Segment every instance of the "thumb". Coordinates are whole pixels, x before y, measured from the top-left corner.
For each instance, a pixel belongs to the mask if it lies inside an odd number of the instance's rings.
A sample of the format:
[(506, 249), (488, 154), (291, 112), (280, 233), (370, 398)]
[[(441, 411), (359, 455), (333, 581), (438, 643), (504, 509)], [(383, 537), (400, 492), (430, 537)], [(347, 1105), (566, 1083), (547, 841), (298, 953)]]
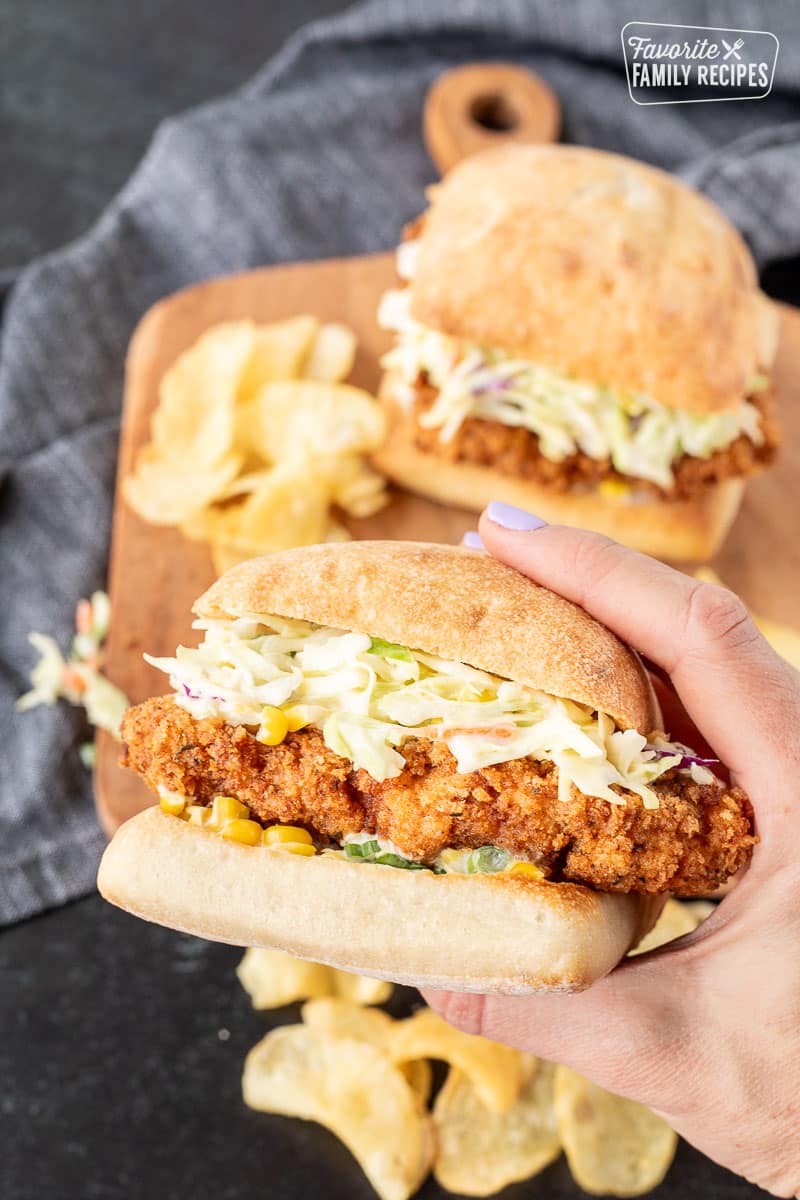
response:
[[(615, 1094), (628, 1097), (665, 1113), (681, 1103), (680, 1047), (687, 1045), (691, 1031), (686, 1024), (687, 996), (694, 990), (699, 966), (690, 950), (679, 951), (678, 946), (692, 942), (693, 934), (671, 945), (669, 951), (656, 952), (626, 962), (585, 992), (574, 994), (546, 994), (523, 997), (472, 994), (427, 990), (423, 994), (428, 1004), (458, 1029), (525, 1050), (542, 1058), (569, 1066)], [(680, 973), (674, 961), (676, 953), (681, 953)]]
[(771, 771), (772, 793), (762, 799), (758, 815), (762, 826), (775, 812), (784, 820), (782, 795), (794, 784), (800, 759), (800, 739), (797, 716), (800, 703), (800, 676), (771, 649), (750, 618), (742, 602), (730, 590), (699, 582), (672, 568), (591, 532), (562, 527), (523, 527), (519, 518), (531, 518), (514, 510), (516, 526), (505, 505), (491, 505), (481, 519), (480, 530), (486, 549), (500, 560), (578, 604), (667, 673), (687, 713), (719, 757), (751, 794), (758, 795), (766, 763)]

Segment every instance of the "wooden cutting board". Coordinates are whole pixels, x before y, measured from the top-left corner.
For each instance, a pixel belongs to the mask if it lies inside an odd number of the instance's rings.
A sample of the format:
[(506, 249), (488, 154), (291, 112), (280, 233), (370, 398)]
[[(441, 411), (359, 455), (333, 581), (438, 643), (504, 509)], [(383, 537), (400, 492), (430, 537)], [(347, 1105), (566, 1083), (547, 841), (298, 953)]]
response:
[[(122, 500), (118, 482), (131, 471), (138, 449), (149, 440), (149, 422), (157, 401), (159, 381), (174, 359), (214, 323), (247, 317), (264, 323), (303, 312), (346, 323), (357, 334), (359, 349), (351, 382), (374, 391), (379, 377), (378, 359), (388, 345), (388, 335), (377, 327), (375, 313), (380, 295), (394, 280), (394, 252), (379, 255), (270, 267), (206, 282), (164, 299), (145, 315), (134, 334), (127, 359), (110, 572), (112, 620), (107, 649), (107, 674), (135, 702), (169, 690), (165, 677), (144, 662), (141, 654), (172, 655), (177, 644), (197, 641), (191, 627), (191, 604), (213, 579), (212, 561), (204, 545), (184, 539), (177, 530), (145, 524)], [(800, 470), (800, 311), (784, 307), (776, 372), (786, 443), (778, 466), (750, 483), (742, 513), (714, 566), (725, 581), (760, 614), (797, 624), (800, 547), (797, 516)], [(544, 118), (537, 124), (536, 100), (542, 101), (538, 82), (520, 99), (518, 69), (484, 65), (454, 73), (458, 107), (451, 111), (436, 88), (430, 97), (442, 113), (437, 159), (443, 167), (494, 137), (491, 131), (475, 130), (462, 116), (473, 107), (475, 90), (485, 97), (513, 83), (516, 107), (524, 114), (531, 141), (556, 135), (557, 115), (546, 97)], [(370, 519), (348, 521), (353, 536), (456, 542), (476, 523), (476, 515), (396, 492), (387, 508)], [(108, 832), (153, 800), (139, 778), (118, 766), (119, 746), (107, 735), (99, 734), (94, 788), (101, 821)], [(426, 128), (430, 146), (437, 135)]]

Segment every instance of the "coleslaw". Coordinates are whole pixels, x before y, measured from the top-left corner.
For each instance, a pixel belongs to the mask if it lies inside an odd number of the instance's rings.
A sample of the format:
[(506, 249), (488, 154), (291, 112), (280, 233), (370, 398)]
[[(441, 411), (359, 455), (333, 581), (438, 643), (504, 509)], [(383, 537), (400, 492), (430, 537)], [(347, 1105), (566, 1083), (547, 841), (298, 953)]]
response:
[[(103, 648), (110, 620), (110, 604), (107, 594), (96, 590), (89, 599), (82, 599), (77, 605), (75, 618), (76, 630), (68, 656), (64, 658), (57, 643), (52, 637), (36, 631), (30, 633), (28, 640), (40, 657), (30, 673), (31, 689), (16, 700), (17, 711), (27, 711), (40, 705), (53, 705), (60, 699), (84, 708), (89, 722), (92, 726), (106, 730), (118, 739), (122, 717), (129, 705), (126, 695), (102, 674)], [(79, 749), (86, 766), (93, 766), (93, 745), (86, 743)]]
[(292, 713), (292, 728), (319, 728), (328, 747), (379, 781), (399, 776), (406, 765), (400, 749), (407, 738), (428, 738), (443, 742), (454, 756), (460, 774), (526, 757), (553, 762), (558, 768), (559, 799), (569, 800), (573, 784), (584, 795), (603, 798), (616, 805), (627, 801), (614, 787), (637, 794), (646, 808), (658, 808), (658, 798), (651, 785), (672, 767), (686, 771), (698, 783), (714, 782), (713, 772), (699, 762), (683, 760), (693, 752), (657, 732), (647, 738), (633, 729), (619, 730), (611, 718), (579, 703), (540, 692), (473, 667), (359, 633), (318, 626), (308, 622), (258, 614), (244, 614), (234, 619), (198, 620), (193, 625), (205, 633), (197, 648), (179, 647), (174, 658), (145, 657), (150, 664), (169, 675), (177, 703), (196, 719), (216, 717), (257, 730), (269, 709), (280, 708)]
[[(608, 459), (620, 474), (648, 481), (668, 491), (674, 483), (672, 465), (684, 455), (705, 459), (743, 434), (760, 446), (764, 440), (759, 409), (748, 399), (729, 411), (703, 415), (665, 407), (641, 392), (615, 390), (601, 384), (575, 379), (543, 365), (509, 356), (497, 348), (482, 346), (443, 334), (417, 321), (411, 314), (411, 287), (387, 291), (379, 307), (378, 323), (396, 333), (395, 346), (380, 360), (385, 370), (396, 370), (406, 385), (405, 403), (413, 403), (413, 386), (423, 374), (438, 393), (432, 406), (418, 418), (423, 428), (438, 429), (441, 442), (450, 442), (468, 417), (526, 428), (537, 436), (541, 453), (555, 463), (581, 452), (596, 460)], [(403, 278), (413, 277), (414, 243), (405, 243), (401, 262)], [(759, 375), (750, 382), (750, 393), (763, 389), (767, 381)]]

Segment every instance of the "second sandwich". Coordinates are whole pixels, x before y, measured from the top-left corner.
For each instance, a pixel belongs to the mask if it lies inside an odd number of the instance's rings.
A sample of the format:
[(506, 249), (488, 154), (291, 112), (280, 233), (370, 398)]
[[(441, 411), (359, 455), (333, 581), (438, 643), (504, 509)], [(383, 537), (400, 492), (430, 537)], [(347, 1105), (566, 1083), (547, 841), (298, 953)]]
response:
[(779, 441), (771, 370), (777, 342), (777, 312), (760, 290), (752, 258), (742, 238), (713, 204), (664, 172), (619, 156), (579, 147), (511, 145), (468, 158), (431, 191), (431, 207), (408, 229), (397, 258), (401, 284), (386, 295), (378, 317), (396, 338), (386, 357), (382, 395), (390, 420), (390, 437), (375, 459), (382, 471), (409, 489), (477, 511), (499, 498), (558, 522), (599, 530), (648, 553), (672, 559), (704, 559), (715, 553), (738, 510), (746, 478), (770, 462)]

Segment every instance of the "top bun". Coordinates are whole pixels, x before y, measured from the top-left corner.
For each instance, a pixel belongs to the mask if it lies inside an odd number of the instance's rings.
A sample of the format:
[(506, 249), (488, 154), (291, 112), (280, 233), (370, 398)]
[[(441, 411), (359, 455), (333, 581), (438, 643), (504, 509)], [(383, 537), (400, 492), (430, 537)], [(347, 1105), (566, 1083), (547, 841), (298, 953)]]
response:
[(194, 611), (203, 618), (221, 618), (249, 614), (277, 615), (371, 635), (451, 660), (457, 660), (559, 697), (572, 699), (611, 716), (619, 726), (647, 734), (660, 725), (660, 712), (647, 674), (635, 653), (578, 607), (485, 554), (452, 546), (396, 541), (357, 541), (295, 548), (242, 563), (228, 571), (195, 603)]
[(742, 238), (717, 207), (668, 174), (625, 157), (587, 148), (509, 144), (467, 158), (430, 190), (412, 292), (412, 313), (418, 320), (442, 332), (503, 350), (580, 379), (644, 393), (665, 406), (707, 414), (737, 406), (747, 394), (753, 374), (770, 365), (775, 351), (777, 318), (774, 308), (759, 289), (753, 260)]

